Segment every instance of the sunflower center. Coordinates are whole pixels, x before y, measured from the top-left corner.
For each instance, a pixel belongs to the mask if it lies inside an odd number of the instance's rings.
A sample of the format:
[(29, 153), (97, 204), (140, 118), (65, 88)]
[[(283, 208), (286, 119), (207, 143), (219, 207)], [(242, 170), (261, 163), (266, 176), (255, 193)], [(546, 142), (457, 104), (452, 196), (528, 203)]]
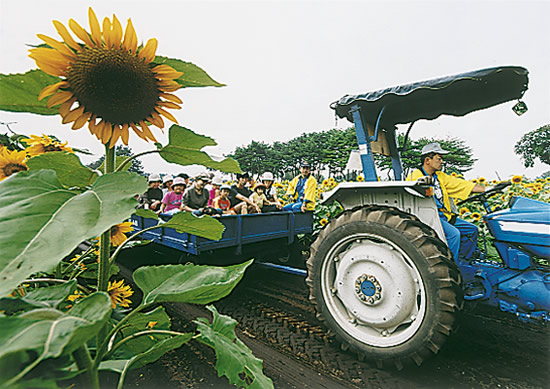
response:
[(18, 172), (27, 170), (27, 166), (15, 163), (7, 163), (2, 169), (3, 172), (5, 177), (7, 177)]
[(87, 48), (77, 55), (68, 72), (67, 80), (73, 93), (81, 105), (85, 107), (85, 112), (90, 112), (113, 124), (137, 123), (151, 115), (159, 99), (159, 92), (154, 73), (144, 61), (122, 49), (92, 48)]

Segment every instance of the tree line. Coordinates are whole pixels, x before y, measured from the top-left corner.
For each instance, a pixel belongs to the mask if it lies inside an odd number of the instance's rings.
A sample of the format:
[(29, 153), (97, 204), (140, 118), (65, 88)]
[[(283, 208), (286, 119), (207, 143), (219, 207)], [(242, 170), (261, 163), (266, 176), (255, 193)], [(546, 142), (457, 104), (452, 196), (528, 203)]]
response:
[[(318, 176), (335, 177), (348, 175), (345, 168), (352, 150), (358, 149), (354, 127), (350, 127), (344, 130), (334, 129), (303, 134), (286, 142), (276, 142), (269, 144), (252, 140), (248, 145), (236, 147), (234, 151), (228, 156), (237, 160), (242, 170), (255, 175), (260, 175), (266, 171), (270, 171), (279, 179), (287, 179), (297, 174), (302, 160), (311, 163), (313, 173)], [(423, 146), (432, 142), (439, 142), (443, 148), (451, 152), (445, 159), (447, 172), (455, 172), (461, 174), (471, 170), (476, 160), (473, 156), (472, 150), (464, 141), (457, 138), (450, 138), (442, 139), (430, 138), (408, 139), (407, 144), (404, 149), (404, 135), (400, 134), (398, 138), (398, 145), (400, 149), (404, 173), (408, 174), (410, 170), (420, 166), (420, 153)], [(381, 178), (390, 178), (392, 167), (390, 158), (379, 154), (375, 154), (375, 161)]]

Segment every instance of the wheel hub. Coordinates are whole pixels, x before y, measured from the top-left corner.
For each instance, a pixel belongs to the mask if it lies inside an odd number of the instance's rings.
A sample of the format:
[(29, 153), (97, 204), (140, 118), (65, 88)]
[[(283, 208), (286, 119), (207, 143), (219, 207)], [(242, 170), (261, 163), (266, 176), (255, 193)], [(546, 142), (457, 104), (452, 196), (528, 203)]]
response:
[(364, 273), (356, 279), (355, 284), (355, 292), (356, 294), (362, 302), (368, 305), (373, 305), (378, 303), (382, 298), (382, 288), (375, 276)]

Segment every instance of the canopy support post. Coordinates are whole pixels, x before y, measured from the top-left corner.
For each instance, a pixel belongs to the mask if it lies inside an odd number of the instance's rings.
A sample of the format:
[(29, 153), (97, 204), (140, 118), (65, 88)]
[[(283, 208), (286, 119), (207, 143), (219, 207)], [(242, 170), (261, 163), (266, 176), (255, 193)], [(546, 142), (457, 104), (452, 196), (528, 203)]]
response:
[(370, 144), (370, 137), (367, 136), (366, 125), (363, 123), (360, 111), (360, 107), (356, 104), (350, 108), (355, 126), (356, 133), (364, 176), (366, 181), (378, 181), (378, 179), (374, 162), (373, 153)]

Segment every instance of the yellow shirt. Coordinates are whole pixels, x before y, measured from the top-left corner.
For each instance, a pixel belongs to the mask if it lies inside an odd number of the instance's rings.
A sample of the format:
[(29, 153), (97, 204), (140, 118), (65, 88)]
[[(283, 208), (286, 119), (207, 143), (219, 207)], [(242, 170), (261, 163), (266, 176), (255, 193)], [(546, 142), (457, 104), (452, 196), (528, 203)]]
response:
[[(306, 210), (311, 211), (315, 210), (316, 198), (317, 181), (311, 174), (307, 179), (305, 185), (304, 191), (304, 195), (303, 199), (306, 204)], [(286, 194), (290, 196), (294, 202), (298, 200), (296, 190), (299, 180), (303, 176), (299, 175), (290, 182)]]
[[(441, 210), (449, 221), (452, 216), (450, 201), (449, 197), (465, 199), (470, 195), (476, 183), (471, 182), (455, 177), (446, 174), (440, 171), (435, 173), (440, 184), (443, 197), (444, 208)], [(409, 181), (415, 181), (421, 177), (426, 176), (423, 171), (419, 169), (415, 169), (412, 173), (410, 173), (406, 180)]]

